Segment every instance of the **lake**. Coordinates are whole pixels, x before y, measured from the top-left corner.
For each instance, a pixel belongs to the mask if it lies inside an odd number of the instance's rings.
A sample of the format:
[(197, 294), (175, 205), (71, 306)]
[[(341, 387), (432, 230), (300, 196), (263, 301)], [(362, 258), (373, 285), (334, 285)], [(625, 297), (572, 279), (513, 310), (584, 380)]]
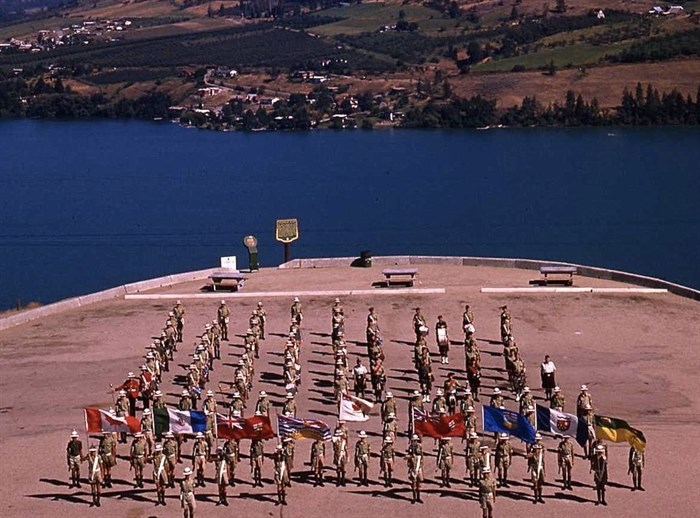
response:
[(276, 218), (299, 218), (301, 239), (292, 245), (292, 257), (353, 256), (368, 248), (376, 255), (417, 254), (516, 257), (568, 261), (652, 275), (700, 289), (700, 128), (505, 129), (484, 131), (321, 131), (305, 133), (223, 133), (186, 129), (167, 123), (111, 121), (61, 122), (18, 120), (0, 122), (0, 308), (30, 301), (49, 302), (159, 275), (216, 266), (223, 255), (237, 255), (240, 268), (248, 265), (242, 238), (247, 234), (257, 235), (261, 266), (274, 266), (283, 261), (283, 247), (273, 239)]

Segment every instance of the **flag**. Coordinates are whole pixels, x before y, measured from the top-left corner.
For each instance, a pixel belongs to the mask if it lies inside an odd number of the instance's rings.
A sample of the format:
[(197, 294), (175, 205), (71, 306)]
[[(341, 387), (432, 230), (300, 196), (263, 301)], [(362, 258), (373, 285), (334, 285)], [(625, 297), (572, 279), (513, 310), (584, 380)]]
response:
[(249, 418), (233, 417), (227, 417), (221, 414), (216, 414), (217, 432), (218, 437), (224, 439), (270, 439), (275, 437), (270, 421), (269, 417), (265, 416), (254, 416)]
[(633, 428), (624, 420), (598, 415), (594, 415), (595, 431), (595, 435), (597, 439), (601, 439), (608, 440), (612, 442), (627, 442), (633, 447), (640, 450), (644, 450), (646, 446), (646, 440), (644, 435), (640, 430)]
[(588, 437), (588, 428), (585, 421), (572, 414), (562, 412), (539, 405), (536, 405), (537, 429), (543, 431), (555, 434), (573, 437), (582, 447), (586, 444)]
[(311, 419), (303, 419), (277, 415), (278, 427), (278, 434), (280, 437), (287, 436), (295, 439), (306, 438), (316, 440), (330, 440), (332, 437), (331, 428), (323, 421)]
[(363, 422), (369, 419), (369, 414), (373, 407), (373, 403), (367, 401), (347, 394), (342, 394), (339, 411), (339, 419), (349, 422)]
[(84, 408), (85, 414), (86, 429), (88, 433), (114, 432), (121, 433), (136, 433), (140, 431), (140, 421), (136, 417), (130, 416), (118, 417), (105, 410), (92, 407)]
[(518, 438), (527, 443), (531, 444), (535, 442), (535, 430), (525, 417), (516, 412), (489, 406), (482, 406), (483, 427), (484, 431), (493, 432), (506, 433)]
[(464, 437), (466, 430), (463, 416), (461, 413), (437, 415), (430, 415), (415, 407), (413, 409), (414, 429), (417, 434), (424, 435), (435, 438), (452, 437)]
[(203, 411), (184, 410), (180, 410), (172, 408), (153, 408), (153, 414), (156, 436), (169, 431), (180, 434), (195, 434), (199, 432), (205, 433), (206, 429), (206, 417)]

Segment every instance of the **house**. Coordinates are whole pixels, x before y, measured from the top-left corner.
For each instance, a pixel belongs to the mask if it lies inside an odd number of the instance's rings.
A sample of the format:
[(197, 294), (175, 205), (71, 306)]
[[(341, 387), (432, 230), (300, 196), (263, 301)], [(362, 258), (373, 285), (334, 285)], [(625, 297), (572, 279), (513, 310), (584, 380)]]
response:
[(280, 98), (276, 97), (272, 98), (264, 98), (260, 100), (260, 105), (263, 106), (273, 106), (277, 103), (280, 102)]
[(605, 15), (603, 10), (601, 8), (596, 14), (597, 19), (605, 19)]
[(198, 89), (198, 93), (199, 93), (201, 97), (209, 97), (214, 96), (222, 92), (223, 90), (222, 88), (218, 87), (204, 87), (206, 88), (202, 88)]
[(677, 5), (673, 6), (670, 6), (664, 14), (667, 15), (680, 15), (684, 14), (684, 10), (683, 6)]

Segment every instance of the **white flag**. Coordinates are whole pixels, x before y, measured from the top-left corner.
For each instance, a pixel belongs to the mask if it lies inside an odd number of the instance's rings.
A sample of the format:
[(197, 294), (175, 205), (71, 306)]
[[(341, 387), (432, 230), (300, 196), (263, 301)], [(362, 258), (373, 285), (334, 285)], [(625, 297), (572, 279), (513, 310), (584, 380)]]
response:
[(349, 422), (363, 422), (368, 420), (370, 412), (374, 406), (374, 404), (365, 400), (349, 395), (342, 394), (339, 413), (339, 419)]

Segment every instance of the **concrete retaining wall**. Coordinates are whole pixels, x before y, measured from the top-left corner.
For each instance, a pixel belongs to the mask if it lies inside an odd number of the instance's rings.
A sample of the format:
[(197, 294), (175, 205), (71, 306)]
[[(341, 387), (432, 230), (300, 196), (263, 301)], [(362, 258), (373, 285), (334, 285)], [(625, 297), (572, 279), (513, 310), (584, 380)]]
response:
[(37, 319), (72, 309), (111, 299), (123, 298), (126, 294), (137, 293), (148, 290), (201, 279), (206, 279), (216, 268), (181, 273), (137, 282), (124, 285), (98, 292), (68, 299), (37, 308), (20, 312), (16, 314), (0, 319), (0, 331)]
[[(542, 265), (575, 266), (580, 276), (621, 282), (654, 289), (665, 289), (676, 295), (700, 301), (700, 291), (660, 279), (614, 270), (562, 262), (514, 258), (457, 257), (449, 256), (378, 256), (372, 258), (374, 266), (380, 267), (409, 265), (434, 264), (514, 268), (538, 271)], [(312, 268), (349, 266), (356, 258), (345, 258), (301, 259), (296, 259), (280, 265), (279, 268)]]

